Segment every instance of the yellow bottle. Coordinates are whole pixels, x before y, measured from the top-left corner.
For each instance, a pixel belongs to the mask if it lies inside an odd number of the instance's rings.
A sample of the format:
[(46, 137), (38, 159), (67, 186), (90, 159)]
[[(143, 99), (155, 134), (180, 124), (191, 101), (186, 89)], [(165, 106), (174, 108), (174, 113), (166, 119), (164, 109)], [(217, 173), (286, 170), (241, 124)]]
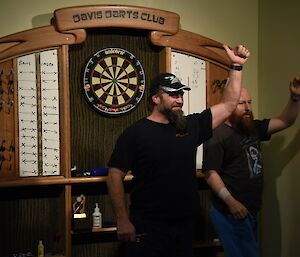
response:
[(40, 241), (39, 239), (38, 248), (38, 257), (44, 257), (44, 246), (41, 239)]

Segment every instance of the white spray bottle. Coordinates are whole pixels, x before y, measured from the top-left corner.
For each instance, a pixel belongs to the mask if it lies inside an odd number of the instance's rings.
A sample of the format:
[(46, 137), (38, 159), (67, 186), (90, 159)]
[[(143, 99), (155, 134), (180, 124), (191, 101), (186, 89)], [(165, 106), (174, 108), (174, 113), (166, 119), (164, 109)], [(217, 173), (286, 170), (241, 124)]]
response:
[(93, 228), (102, 228), (102, 215), (98, 206), (98, 203), (96, 203), (96, 206), (92, 215), (93, 217)]

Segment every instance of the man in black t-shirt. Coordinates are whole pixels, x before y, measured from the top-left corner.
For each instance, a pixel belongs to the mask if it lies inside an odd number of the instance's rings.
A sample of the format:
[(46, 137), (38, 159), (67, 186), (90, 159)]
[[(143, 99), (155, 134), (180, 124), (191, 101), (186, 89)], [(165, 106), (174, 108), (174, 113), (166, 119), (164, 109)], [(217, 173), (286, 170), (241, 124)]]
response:
[(300, 79), (296, 76), (290, 84), (290, 93), (291, 95), (287, 104), (280, 116), (271, 119), (259, 120), (253, 120), (251, 105), (251, 98), (247, 90), (244, 87), (241, 92), (241, 96), (237, 107), (227, 121), (214, 130), (212, 138), (204, 145), (203, 171), (206, 173), (206, 178), (213, 191), (213, 205), (211, 209), (211, 215), (213, 224), (222, 243), (226, 257), (259, 257), (259, 250), (256, 238), (257, 218), (257, 214), (260, 209), (263, 181), (263, 167), (260, 142), (265, 141), (270, 139), (271, 135), (284, 129), (292, 125), (298, 115), (300, 95)]
[[(196, 163), (196, 151), (198, 146), (211, 137), (212, 129), (216, 127), (228, 117), (237, 105), (241, 88), (242, 66), (248, 59), (249, 51), (241, 45), (233, 49), (224, 45), (227, 54), (232, 63), (229, 75), (229, 83), (225, 90), (220, 103), (200, 113), (184, 116), (182, 110), (184, 90), (190, 90), (190, 88), (182, 84), (175, 75), (168, 73), (158, 75), (151, 83), (150, 90), (149, 104), (151, 112), (149, 116), (140, 120), (125, 130), (118, 140), (108, 164), (109, 172), (107, 183), (109, 191), (115, 211), (117, 220), (117, 233), (119, 240), (127, 242), (127, 256), (134, 257), (164, 257), (176, 256), (187, 257), (192, 257), (192, 241), (193, 217), (199, 213), (199, 202), (195, 177)], [(123, 178), (130, 169), (134, 177), (133, 188), (131, 193), (130, 218), (125, 206)]]

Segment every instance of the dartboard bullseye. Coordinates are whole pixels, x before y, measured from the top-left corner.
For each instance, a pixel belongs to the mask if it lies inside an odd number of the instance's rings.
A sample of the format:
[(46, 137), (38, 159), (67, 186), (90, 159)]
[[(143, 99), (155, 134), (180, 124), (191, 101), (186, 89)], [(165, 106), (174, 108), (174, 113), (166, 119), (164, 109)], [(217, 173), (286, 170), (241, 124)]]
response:
[(145, 90), (145, 76), (143, 68), (141, 64), (133, 54), (121, 48), (105, 48), (97, 52), (88, 60), (83, 73), (83, 79), (84, 91), (89, 103), (93, 106), (93, 108), (103, 114), (107, 115), (114, 116), (126, 113), (135, 108), (142, 98)]

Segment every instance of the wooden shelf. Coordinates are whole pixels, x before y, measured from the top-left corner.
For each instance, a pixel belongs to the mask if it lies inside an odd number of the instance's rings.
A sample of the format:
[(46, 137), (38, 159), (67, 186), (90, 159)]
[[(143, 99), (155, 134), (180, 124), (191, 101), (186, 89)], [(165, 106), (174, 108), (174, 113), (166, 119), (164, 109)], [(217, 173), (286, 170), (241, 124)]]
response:
[[(97, 176), (91, 177), (93, 176), (78, 177), (66, 178), (62, 176), (49, 176), (47, 177), (29, 177), (19, 178), (14, 180), (10, 180), (0, 181), (0, 188), (11, 187), (37, 186), (54, 185), (63, 185), (74, 184), (95, 183), (99, 183), (106, 182), (107, 178), (107, 176)], [(203, 174), (201, 170), (197, 170), (196, 173), (196, 177), (199, 178), (204, 178), (205, 175)], [(131, 175), (126, 175), (124, 181), (131, 181), (134, 177)]]
[(205, 178), (205, 174), (201, 171), (203, 170), (198, 169), (197, 171), (196, 169), (196, 177), (199, 178)]
[[(86, 183), (97, 183), (106, 182), (107, 178), (107, 176), (97, 176), (93, 177), (89, 176), (85, 177), (78, 177), (66, 178), (62, 176), (52, 176), (50, 177), (32, 177), (20, 178), (13, 180), (1, 181), (0, 184), (0, 188), (9, 187), (33, 186), (54, 185), (62, 185)], [(131, 181), (133, 177), (132, 175), (126, 175), (124, 181)]]
[(116, 233), (117, 229), (117, 227), (105, 227), (101, 228), (93, 228), (81, 230), (77, 230), (70, 232), (74, 235), (90, 234), (93, 233), (101, 233), (105, 234), (110, 233)]
[(193, 244), (193, 248), (197, 248), (214, 247), (221, 247), (221, 244), (219, 239), (217, 237), (216, 239), (210, 240), (194, 241)]
[(92, 232), (95, 233), (102, 233), (115, 232), (117, 231), (117, 227), (106, 227), (102, 228), (92, 228)]
[(66, 257), (63, 255), (47, 255), (46, 253), (45, 257)]

